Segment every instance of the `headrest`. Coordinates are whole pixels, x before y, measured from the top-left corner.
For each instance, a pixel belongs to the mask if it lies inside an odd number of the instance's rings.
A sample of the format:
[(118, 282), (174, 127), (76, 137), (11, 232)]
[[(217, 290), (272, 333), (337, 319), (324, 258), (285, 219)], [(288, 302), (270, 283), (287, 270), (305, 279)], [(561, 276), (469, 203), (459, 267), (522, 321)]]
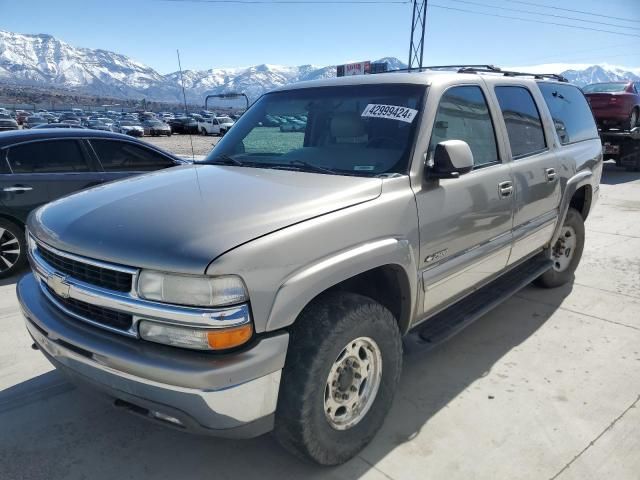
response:
[(330, 127), (331, 136), (335, 138), (349, 138), (362, 137), (366, 133), (364, 124), (358, 113), (354, 112), (339, 112), (335, 114), (331, 120)]

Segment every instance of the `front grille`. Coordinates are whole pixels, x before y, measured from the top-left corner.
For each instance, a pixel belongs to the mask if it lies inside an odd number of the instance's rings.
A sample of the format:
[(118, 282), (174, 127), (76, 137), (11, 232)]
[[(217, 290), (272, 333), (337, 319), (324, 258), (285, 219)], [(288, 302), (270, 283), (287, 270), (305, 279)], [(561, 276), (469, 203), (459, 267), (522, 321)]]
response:
[(123, 292), (130, 292), (132, 288), (132, 274), (101, 267), (86, 263), (63, 256), (56, 253), (39, 244), (38, 251), (43, 260), (56, 270), (68, 275), (78, 280), (107, 289)]
[(106, 326), (120, 330), (127, 331), (131, 328), (133, 321), (132, 315), (93, 305), (70, 298), (61, 298), (46, 285), (44, 285), (49, 294), (53, 296), (64, 308), (77, 315), (86, 319), (100, 324)]

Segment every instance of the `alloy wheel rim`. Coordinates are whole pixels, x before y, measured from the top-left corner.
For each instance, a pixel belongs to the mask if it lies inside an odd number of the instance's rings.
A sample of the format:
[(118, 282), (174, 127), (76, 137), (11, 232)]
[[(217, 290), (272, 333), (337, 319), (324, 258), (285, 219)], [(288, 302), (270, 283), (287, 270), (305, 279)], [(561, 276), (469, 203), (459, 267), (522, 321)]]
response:
[(370, 409), (375, 400), (381, 383), (382, 373), (382, 357), (380, 349), (375, 341), (369, 337), (360, 337), (351, 341), (343, 348), (331, 367), (327, 380), (324, 393), (324, 410), (326, 418), (331, 427), (337, 430), (346, 430), (353, 427), (361, 421)]
[(12, 268), (16, 263), (20, 255), (20, 245), (18, 239), (13, 233), (6, 229), (0, 228), (0, 271), (6, 271)]
[(563, 272), (568, 268), (573, 258), (577, 244), (577, 239), (575, 230), (570, 226), (564, 225), (561, 230), (560, 235), (553, 248), (552, 253), (553, 268), (557, 272)]

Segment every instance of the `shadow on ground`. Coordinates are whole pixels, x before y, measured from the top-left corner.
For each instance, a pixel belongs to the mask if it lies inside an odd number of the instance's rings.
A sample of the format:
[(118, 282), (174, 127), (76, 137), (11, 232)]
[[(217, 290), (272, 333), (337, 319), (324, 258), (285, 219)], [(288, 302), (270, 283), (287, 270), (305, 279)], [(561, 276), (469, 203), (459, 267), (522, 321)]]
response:
[(398, 446), (410, 440), (423, 429), (431, 418), (478, 379), (488, 375), (499, 359), (525, 341), (541, 327), (571, 290), (570, 286), (553, 291), (545, 304), (530, 301), (525, 297), (514, 297), (447, 342), (429, 351), (406, 354), (402, 379), (392, 410), (382, 430), (362, 455), (340, 467), (322, 468), (300, 461), (281, 450), (271, 435), (244, 441), (227, 440), (195, 436), (168, 429), (115, 409), (93, 396), (71, 386), (57, 372), (52, 371), (0, 392), (0, 467), (2, 480), (21, 479), (71, 480), (76, 478), (107, 479), (210, 479), (241, 478), (245, 479), (296, 478), (359, 478), (368, 473), (375, 478), (383, 478), (372, 466)]
[(635, 172), (627, 171), (622, 167), (618, 167), (613, 161), (608, 161), (604, 163), (603, 173), (601, 179), (601, 183), (605, 184), (614, 185), (625, 183), (629, 183), (640, 179), (640, 172)]

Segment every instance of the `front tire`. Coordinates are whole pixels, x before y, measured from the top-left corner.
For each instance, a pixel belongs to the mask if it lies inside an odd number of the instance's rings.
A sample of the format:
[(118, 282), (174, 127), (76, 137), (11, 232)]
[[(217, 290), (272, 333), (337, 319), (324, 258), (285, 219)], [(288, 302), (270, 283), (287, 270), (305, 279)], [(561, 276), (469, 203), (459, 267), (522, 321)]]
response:
[(7, 278), (23, 268), (27, 262), (27, 251), (24, 233), (24, 228), (11, 221), (0, 218), (0, 278)]
[(554, 266), (535, 280), (534, 284), (543, 288), (554, 288), (565, 284), (573, 280), (575, 271), (580, 261), (584, 248), (585, 234), (584, 221), (580, 213), (575, 209), (569, 208), (559, 237), (555, 244), (551, 250), (551, 258)]
[(292, 453), (323, 465), (336, 465), (351, 459), (369, 443), (382, 425), (391, 405), (400, 377), (402, 362), (402, 343), (397, 323), (390, 311), (370, 298), (350, 293), (336, 292), (321, 296), (305, 308), (291, 330), (290, 345), (283, 374), (276, 413), (275, 434), (279, 442)]

